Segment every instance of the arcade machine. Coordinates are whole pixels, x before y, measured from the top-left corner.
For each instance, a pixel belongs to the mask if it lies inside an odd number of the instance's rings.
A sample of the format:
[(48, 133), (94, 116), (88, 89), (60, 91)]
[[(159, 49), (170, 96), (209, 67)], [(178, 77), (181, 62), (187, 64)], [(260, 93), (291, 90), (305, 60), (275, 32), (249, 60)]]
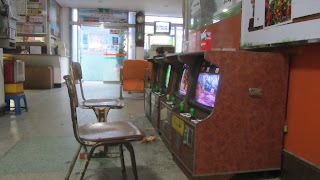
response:
[[(190, 76), (191, 72), (190, 66), (188, 64), (184, 64), (179, 61), (178, 60), (179, 55), (173, 55), (171, 56), (167, 56), (165, 60), (166, 61), (172, 66), (172, 76), (170, 79), (170, 83), (172, 83), (172, 86), (165, 96), (160, 99), (161, 103), (160, 104), (160, 115), (159, 126), (163, 141), (170, 150), (171, 150), (170, 146), (171, 142), (171, 127), (172, 125), (171, 120), (172, 110), (175, 108), (179, 107), (179, 106), (184, 99), (187, 91), (188, 83), (188, 77)], [(195, 62), (191, 62), (192, 64)]]
[[(150, 78), (150, 83), (148, 83), (148, 87), (145, 88), (144, 106), (144, 108), (146, 116), (151, 123), (151, 90), (152, 92), (151, 84), (153, 84), (155, 79), (154, 74), (152, 71), (151, 80)], [(155, 67), (154, 63), (153, 58), (148, 58), (147, 61), (151, 62), (153, 66), (152, 70), (153, 72)], [(150, 71), (149, 69), (148, 71)]]
[[(153, 107), (155, 104), (155, 98), (154, 94), (159, 94), (161, 89), (159, 87), (159, 83), (161, 72), (162, 67), (163, 69), (164, 61), (164, 57), (162, 56), (155, 56), (152, 58), (148, 58), (147, 60), (152, 63), (152, 73), (151, 77), (150, 84), (148, 84), (148, 88), (145, 88), (145, 111), (146, 115), (150, 122), (150, 123), (155, 124), (155, 121), (153, 117), (155, 113), (156, 112), (151, 112), (155, 110), (155, 107)], [(154, 121), (154, 123), (151, 122)]]
[(159, 57), (155, 56), (154, 58), (155, 66), (157, 66), (157, 68), (154, 68), (153, 74), (154, 72), (155, 76), (155, 80), (153, 84), (153, 89), (150, 96), (151, 96), (151, 122), (155, 130), (159, 133), (159, 114), (160, 98), (165, 95), (163, 90), (165, 82), (165, 79), (168, 68), (168, 63), (164, 62), (165, 56), (161, 56)]
[(288, 81), (288, 71), (289, 67), (287, 59), (280, 54), (248, 52), (205, 51), (196, 53), (188, 53), (178, 56), (181, 63), (190, 64), (190, 61), (194, 61), (193, 67), (195, 70), (191, 73), (182, 111), (179, 107), (174, 108), (172, 114), (171, 145), (171, 149), (175, 160), (179, 166), (190, 179), (213, 178), (229, 179), (240, 173), (275, 170), (279, 170), (281, 166), (281, 157), (283, 145), (283, 130), (285, 118)]

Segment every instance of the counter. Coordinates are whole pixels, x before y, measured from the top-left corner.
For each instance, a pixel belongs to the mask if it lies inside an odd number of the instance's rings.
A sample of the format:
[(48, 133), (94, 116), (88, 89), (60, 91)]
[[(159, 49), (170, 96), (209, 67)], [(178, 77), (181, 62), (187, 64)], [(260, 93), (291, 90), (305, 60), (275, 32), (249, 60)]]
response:
[(54, 83), (55, 87), (61, 87), (61, 86), (64, 82), (63, 76), (69, 74), (69, 56), (49, 55), (36, 55), (24, 54), (20, 54), (18, 55), (13, 55), (13, 57), (17, 60), (22, 60), (25, 62), (25, 66), (43, 67), (47, 67), (49, 66), (53, 67), (54, 71)]

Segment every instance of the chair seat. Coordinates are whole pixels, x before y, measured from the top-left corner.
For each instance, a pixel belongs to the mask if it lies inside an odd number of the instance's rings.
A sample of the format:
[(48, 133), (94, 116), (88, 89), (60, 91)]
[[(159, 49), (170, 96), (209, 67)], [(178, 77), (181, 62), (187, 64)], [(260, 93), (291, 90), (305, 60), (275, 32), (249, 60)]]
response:
[(139, 130), (136, 126), (129, 122), (124, 122), (120, 121), (122, 122), (109, 122), (89, 123), (79, 127), (79, 135), (81, 139), (85, 141), (98, 142), (114, 140), (141, 140), (144, 136), (145, 138), (145, 134)]
[(144, 79), (126, 79), (128, 80), (123, 80), (123, 90), (126, 91), (144, 91)]
[(122, 100), (118, 99), (89, 99), (79, 103), (81, 105), (79, 106), (90, 107), (109, 107), (113, 109), (120, 109), (124, 107), (124, 104)]

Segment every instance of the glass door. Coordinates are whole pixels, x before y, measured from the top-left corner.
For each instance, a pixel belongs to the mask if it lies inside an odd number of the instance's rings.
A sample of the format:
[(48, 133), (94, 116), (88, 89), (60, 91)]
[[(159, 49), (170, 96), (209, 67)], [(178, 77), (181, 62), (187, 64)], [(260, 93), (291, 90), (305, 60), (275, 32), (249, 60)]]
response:
[(123, 65), (123, 61), (127, 59), (128, 43), (128, 29), (113, 29), (105, 28), (102, 26), (88, 26), (82, 25), (78, 34), (78, 40), (79, 44), (80, 56), (79, 61), (82, 67), (83, 76), (83, 80), (88, 81), (97, 81), (112, 82), (116, 82), (120, 81), (120, 69)]

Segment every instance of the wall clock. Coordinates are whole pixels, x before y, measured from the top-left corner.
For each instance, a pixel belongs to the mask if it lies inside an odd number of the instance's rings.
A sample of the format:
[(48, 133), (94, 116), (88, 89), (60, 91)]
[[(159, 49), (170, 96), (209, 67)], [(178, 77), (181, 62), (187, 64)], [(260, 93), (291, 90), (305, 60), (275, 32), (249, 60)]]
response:
[(136, 15), (136, 47), (143, 47), (144, 45), (144, 37), (145, 21), (145, 17), (144, 13), (140, 11)]

